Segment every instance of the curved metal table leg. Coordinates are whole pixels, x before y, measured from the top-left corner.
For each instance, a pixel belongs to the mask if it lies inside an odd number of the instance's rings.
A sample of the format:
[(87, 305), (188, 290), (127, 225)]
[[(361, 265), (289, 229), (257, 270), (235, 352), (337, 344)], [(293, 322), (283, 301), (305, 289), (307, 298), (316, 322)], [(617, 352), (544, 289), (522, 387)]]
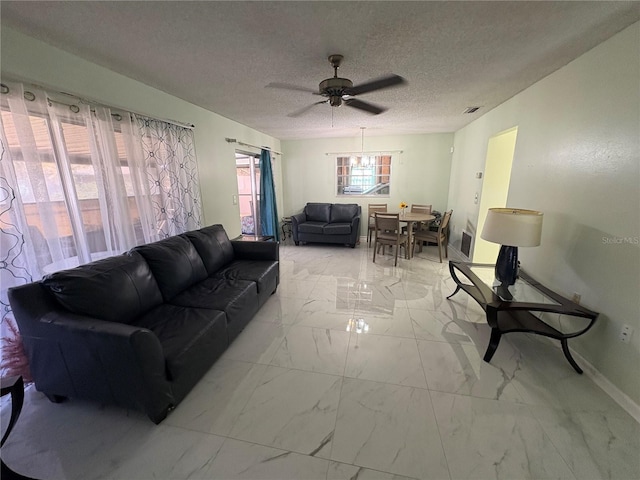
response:
[(458, 285), (457, 284), (455, 291), (453, 293), (446, 297), (448, 299), (455, 295), (459, 290), (461, 290), (460, 286)]
[(561, 341), (562, 349), (565, 356), (571, 365), (579, 374), (583, 374), (583, 371), (578, 365), (573, 358), (570, 352), (568, 347), (568, 343), (566, 338), (562, 338)]
[(485, 362), (489, 363), (493, 356), (499, 344), (502, 334), (497, 328), (492, 328), (491, 333), (490, 341), (487, 349), (483, 358)]
[[(21, 376), (2, 378), (0, 382), (0, 396), (11, 394), (11, 415), (7, 429), (0, 443), (0, 447), (3, 446), (18, 419), (22, 408), (24, 397), (24, 384)], [(0, 475), (3, 480), (35, 480), (30, 477), (25, 476), (11, 470), (4, 462), (0, 460)]]

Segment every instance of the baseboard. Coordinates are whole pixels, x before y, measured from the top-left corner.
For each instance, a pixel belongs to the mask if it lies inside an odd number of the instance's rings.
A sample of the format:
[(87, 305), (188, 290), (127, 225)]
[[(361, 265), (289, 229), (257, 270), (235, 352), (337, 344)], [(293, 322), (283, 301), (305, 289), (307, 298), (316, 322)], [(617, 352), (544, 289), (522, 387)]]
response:
[[(600, 372), (587, 360), (573, 348), (569, 347), (571, 354), (583, 370), (583, 373), (587, 376), (622, 408), (640, 424), (640, 406), (636, 403), (626, 394), (617, 387)], [(561, 350), (561, 346), (559, 342), (547, 337), (537, 336), (536, 338), (547, 342), (554, 347)]]
[(449, 255), (451, 258), (453, 252), (453, 257), (458, 257), (453, 260), (458, 261), (468, 262), (471, 260), (465, 255), (457, 248), (450, 243), (448, 245), (448, 249)]
[(582, 368), (585, 374), (590, 378), (606, 393), (628, 413), (640, 424), (640, 406), (636, 403), (616, 386), (612, 383), (581, 355), (573, 349), (570, 349), (572, 354)]

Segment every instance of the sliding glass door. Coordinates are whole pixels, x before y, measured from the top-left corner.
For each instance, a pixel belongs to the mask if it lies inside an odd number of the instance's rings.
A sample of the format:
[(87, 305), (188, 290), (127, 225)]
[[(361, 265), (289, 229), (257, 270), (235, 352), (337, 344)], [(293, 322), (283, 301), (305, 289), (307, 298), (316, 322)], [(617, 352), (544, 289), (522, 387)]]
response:
[(259, 155), (240, 151), (236, 151), (236, 169), (238, 188), (238, 198), (240, 210), (241, 230), (242, 234), (249, 235), (260, 235), (260, 219), (259, 215), (260, 187), (260, 180)]

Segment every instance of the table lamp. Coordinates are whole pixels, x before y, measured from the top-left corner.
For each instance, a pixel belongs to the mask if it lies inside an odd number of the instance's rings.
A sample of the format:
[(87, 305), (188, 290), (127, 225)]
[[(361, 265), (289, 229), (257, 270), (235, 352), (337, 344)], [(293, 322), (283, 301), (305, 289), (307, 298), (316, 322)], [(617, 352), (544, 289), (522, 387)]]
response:
[(501, 245), (495, 268), (496, 279), (501, 282), (503, 289), (515, 283), (518, 272), (518, 247), (530, 247), (540, 245), (542, 227), (543, 213), (532, 210), (508, 208), (489, 208), (481, 236), (484, 240)]

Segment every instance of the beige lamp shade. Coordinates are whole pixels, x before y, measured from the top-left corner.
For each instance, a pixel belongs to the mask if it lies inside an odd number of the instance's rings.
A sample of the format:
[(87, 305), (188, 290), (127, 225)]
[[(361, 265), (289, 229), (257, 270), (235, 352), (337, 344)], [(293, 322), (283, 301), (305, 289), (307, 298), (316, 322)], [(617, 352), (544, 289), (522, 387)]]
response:
[(490, 242), (508, 246), (525, 247), (531, 247), (540, 245), (542, 227), (543, 213), (533, 210), (506, 208), (492, 208), (488, 210), (484, 226), (480, 237)]

